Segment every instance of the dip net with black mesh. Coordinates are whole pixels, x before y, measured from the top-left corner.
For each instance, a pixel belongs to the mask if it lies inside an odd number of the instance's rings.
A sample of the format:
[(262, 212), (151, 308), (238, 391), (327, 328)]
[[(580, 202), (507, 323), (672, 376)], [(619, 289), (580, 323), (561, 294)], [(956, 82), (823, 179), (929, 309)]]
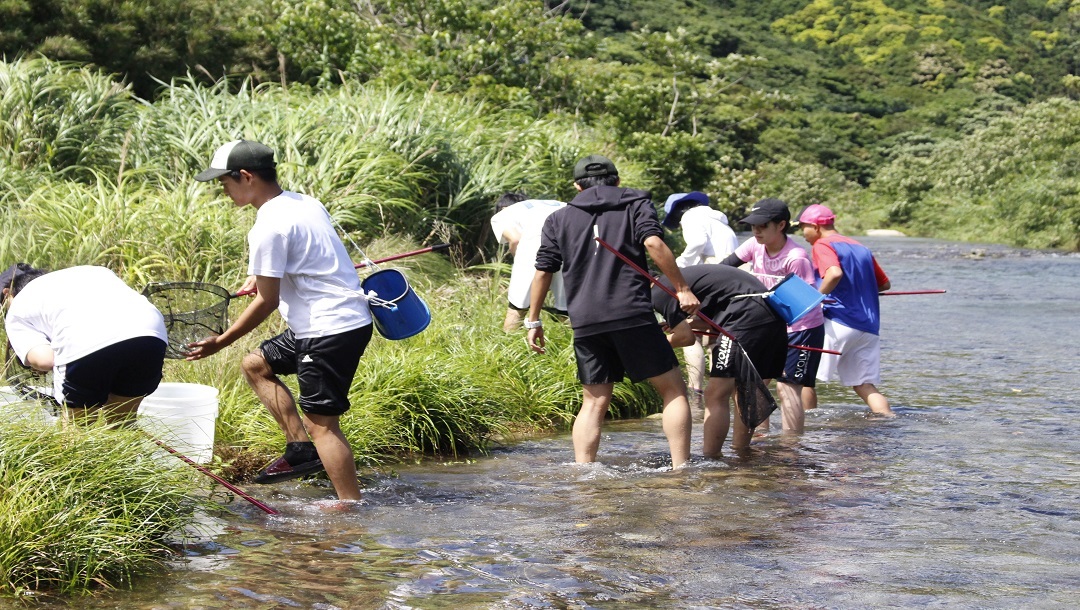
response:
[(213, 284), (197, 282), (163, 282), (147, 284), (142, 293), (163, 315), (168, 336), (167, 358), (183, 359), (188, 351), (187, 345), (214, 335), (220, 335), (228, 326), (228, 302), (235, 296), (226, 289)]

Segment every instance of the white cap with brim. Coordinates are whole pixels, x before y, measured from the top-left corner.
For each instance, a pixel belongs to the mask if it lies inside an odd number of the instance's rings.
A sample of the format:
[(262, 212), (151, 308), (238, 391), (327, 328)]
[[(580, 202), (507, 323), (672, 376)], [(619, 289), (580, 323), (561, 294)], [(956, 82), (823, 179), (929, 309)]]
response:
[(195, 176), (195, 181), (206, 182), (211, 181), (237, 170), (269, 169), (275, 167), (274, 154), (273, 150), (258, 142), (243, 140), (236, 140), (227, 143), (216, 150), (211, 160), (210, 167)]

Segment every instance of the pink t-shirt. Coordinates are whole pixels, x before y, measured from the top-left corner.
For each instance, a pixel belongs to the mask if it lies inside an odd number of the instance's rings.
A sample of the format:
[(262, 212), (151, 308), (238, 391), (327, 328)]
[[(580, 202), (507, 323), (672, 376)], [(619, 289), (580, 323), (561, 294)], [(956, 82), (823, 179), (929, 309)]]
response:
[[(764, 244), (758, 243), (756, 239), (751, 237), (740, 245), (735, 251), (740, 260), (751, 263), (751, 273), (770, 289), (788, 274), (793, 273), (812, 286), (816, 281), (812, 263), (805, 249), (789, 238), (781, 250), (774, 256), (769, 255)], [(814, 328), (823, 324), (824, 318), (820, 307), (814, 309), (788, 327), (788, 333)]]

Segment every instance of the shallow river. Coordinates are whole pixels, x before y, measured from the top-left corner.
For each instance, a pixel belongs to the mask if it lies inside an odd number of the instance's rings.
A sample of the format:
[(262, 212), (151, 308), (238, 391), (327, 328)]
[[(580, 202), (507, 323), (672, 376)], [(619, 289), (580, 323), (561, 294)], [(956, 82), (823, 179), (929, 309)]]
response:
[[(897, 238), (866, 238), (897, 290), (944, 288), (945, 295), (883, 297), (883, 385), (899, 417), (889, 420), (873, 417), (850, 389), (824, 386), (819, 409), (808, 414), (806, 434), (795, 442), (775, 434), (755, 445), (750, 458), (703, 462), (678, 472), (665, 471), (666, 447), (657, 421), (620, 422), (606, 426), (598, 465), (574, 466), (567, 434), (497, 448), (487, 457), (452, 463), (426, 463), (364, 473), (365, 503), (348, 513), (326, 512), (310, 503), (330, 495), (328, 488), (304, 482), (247, 489), (284, 513), (270, 518), (240, 500), (213, 519), (221, 529), (163, 577), (139, 582), (135, 590), (42, 607), (123, 608), (870, 608), (1074, 608), (1080, 606), (1080, 330), (1080, 256)], [(700, 429), (695, 429), (694, 448), (700, 451)]]

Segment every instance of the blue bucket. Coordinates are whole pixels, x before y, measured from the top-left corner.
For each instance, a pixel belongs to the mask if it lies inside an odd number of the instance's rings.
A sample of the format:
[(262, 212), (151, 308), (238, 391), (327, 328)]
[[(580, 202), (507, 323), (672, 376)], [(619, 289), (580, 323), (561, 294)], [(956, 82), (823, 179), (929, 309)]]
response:
[(426, 304), (411, 288), (403, 273), (395, 269), (386, 269), (372, 273), (361, 282), (362, 290), (366, 293), (375, 292), (375, 298), (370, 298), (369, 303), (376, 329), (386, 338), (392, 340), (401, 340), (418, 334), (428, 326), (431, 320), (430, 310)]
[(789, 274), (771, 289), (771, 293), (764, 299), (788, 325), (793, 324), (819, 305), (825, 299), (823, 295), (795, 274)]

